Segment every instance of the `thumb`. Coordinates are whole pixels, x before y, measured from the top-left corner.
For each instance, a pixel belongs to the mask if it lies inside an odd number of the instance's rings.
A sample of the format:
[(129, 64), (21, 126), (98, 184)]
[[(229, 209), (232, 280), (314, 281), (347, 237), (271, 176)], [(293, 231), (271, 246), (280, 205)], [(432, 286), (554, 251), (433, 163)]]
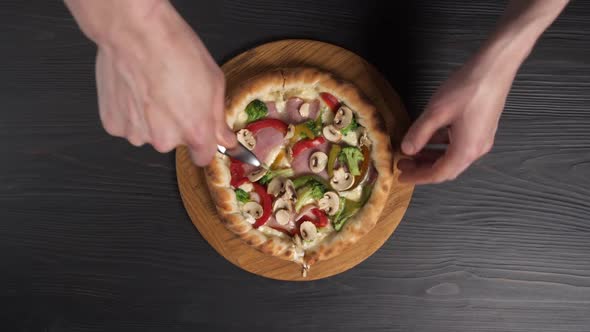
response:
[(219, 123), (218, 121), (218, 124), (216, 132), (216, 137), (219, 144), (227, 148), (231, 148), (237, 145), (237, 141), (236, 136), (233, 131), (231, 131), (227, 125), (223, 122)]
[(401, 145), (402, 152), (407, 155), (413, 155), (419, 152), (428, 142), (438, 129), (446, 125), (446, 118), (441, 110), (434, 111), (426, 110), (415, 122), (409, 129), (404, 138)]

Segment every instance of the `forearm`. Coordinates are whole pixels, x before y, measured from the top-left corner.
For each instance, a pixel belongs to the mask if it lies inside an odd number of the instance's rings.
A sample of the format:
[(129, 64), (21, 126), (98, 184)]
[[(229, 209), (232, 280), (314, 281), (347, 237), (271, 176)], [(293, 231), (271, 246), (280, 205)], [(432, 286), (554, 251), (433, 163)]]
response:
[(131, 39), (140, 32), (150, 29), (150, 25), (154, 26), (161, 19), (162, 13), (170, 10), (171, 6), (167, 0), (140, 0), (136, 1), (118, 0), (64, 0), (66, 5), (76, 20), (81, 29), (87, 37), (99, 45), (103, 45), (116, 41)]
[(497, 26), (492, 34), (473, 59), (484, 70), (491, 72), (504, 72), (510, 75), (514, 75), (522, 63), (530, 53), (539, 37), (553, 22), (558, 16), (566, 5), (569, 0), (511, 0)]

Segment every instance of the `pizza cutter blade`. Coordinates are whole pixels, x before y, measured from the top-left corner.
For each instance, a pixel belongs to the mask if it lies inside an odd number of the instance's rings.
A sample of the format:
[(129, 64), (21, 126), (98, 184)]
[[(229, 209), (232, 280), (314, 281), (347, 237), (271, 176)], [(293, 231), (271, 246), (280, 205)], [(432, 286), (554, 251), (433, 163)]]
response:
[(254, 154), (240, 143), (238, 143), (235, 148), (228, 149), (225, 147), (217, 144), (217, 149), (220, 153), (224, 154), (241, 161), (248, 164), (252, 165), (256, 167), (261, 167), (261, 166), (266, 168), (257, 158)]

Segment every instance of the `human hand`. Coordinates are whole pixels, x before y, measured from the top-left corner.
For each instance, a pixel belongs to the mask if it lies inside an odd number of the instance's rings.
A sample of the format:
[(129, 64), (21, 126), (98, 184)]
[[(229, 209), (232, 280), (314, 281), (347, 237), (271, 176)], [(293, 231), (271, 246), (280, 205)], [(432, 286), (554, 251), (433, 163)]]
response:
[[(438, 90), (431, 99), (424, 112), (407, 132), (401, 146), (402, 152), (414, 158), (401, 160), (397, 166), (401, 170), (400, 181), (418, 184), (438, 183), (454, 179), (476, 160), (491, 150), (501, 113), (514, 78), (519, 67), (531, 51), (535, 43), (544, 30), (549, 26), (564, 8), (569, 0), (551, 1), (525, 1), (511, 0), (499, 22), (494, 32), (472, 59), (455, 72)], [(425, 149), (426, 143), (449, 143), (446, 151)]]
[[(399, 160), (398, 167), (401, 171), (400, 181), (418, 184), (438, 183), (454, 179), (475, 161), (490, 150), (493, 144), (498, 122), (514, 77), (514, 71), (490, 71), (475, 60), (463, 66), (444, 83), (432, 97), (425, 110), (407, 132), (401, 146), (403, 153), (415, 158)], [(448, 144), (446, 151), (425, 149), (427, 143), (436, 144)]]
[[(99, 30), (94, 34), (90, 31), (88, 35), (93, 37), (99, 48), (96, 63), (96, 74), (100, 117), (106, 131), (111, 135), (125, 138), (134, 145), (139, 146), (149, 142), (158, 152), (168, 152), (180, 145), (187, 145), (196, 164), (202, 166), (208, 164), (215, 153), (217, 143), (229, 147), (236, 144), (235, 136), (225, 123), (224, 112), (225, 83), (223, 74), (198, 37), (167, 1), (151, 1), (151, 7), (139, 7), (149, 2), (111, 2), (110, 7), (104, 9), (106, 23), (100, 20), (101, 4), (86, 2), (79, 6), (95, 6), (92, 13), (86, 30)], [(129, 15), (133, 12), (134, 17), (112, 18), (118, 15)]]

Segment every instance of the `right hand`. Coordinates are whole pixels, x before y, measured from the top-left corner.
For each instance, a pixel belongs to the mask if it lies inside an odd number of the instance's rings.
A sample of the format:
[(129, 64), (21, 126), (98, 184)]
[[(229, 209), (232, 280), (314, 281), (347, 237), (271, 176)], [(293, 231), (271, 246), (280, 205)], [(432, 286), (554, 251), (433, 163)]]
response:
[[(401, 146), (403, 153), (415, 158), (399, 160), (398, 167), (401, 171), (400, 181), (421, 184), (438, 183), (454, 179), (475, 161), (488, 152), (492, 147), (500, 116), (502, 111), (515, 74), (515, 70), (490, 70), (485, 65), (475, 60), (464, 65), (445, 82), (432, 97), (424, 112), (410, 128), (406, 134)], [(424, 147), (429, 143), (449, 144), (445, 152), (430, 150)]]
[(119, 23), (121, 29), (112, 29), (95, 40), (99, 47), (96, 63), (96, 74), (100, 117), (106, 131), (113, 136), (123, 137), (137, 147), (149, 142), (158, 152), (168, 152), (180, 145), (186, 145), (195, 164), (203, 166), (209, 163), (214, 155), (217, 143), (232, 148), (236, 143), (236, 138), (225, 122), (224, 113), (225, 82), (223, 73), (212, 58), (199, 38), (167, 1), (156, 4), (138, 20)]

